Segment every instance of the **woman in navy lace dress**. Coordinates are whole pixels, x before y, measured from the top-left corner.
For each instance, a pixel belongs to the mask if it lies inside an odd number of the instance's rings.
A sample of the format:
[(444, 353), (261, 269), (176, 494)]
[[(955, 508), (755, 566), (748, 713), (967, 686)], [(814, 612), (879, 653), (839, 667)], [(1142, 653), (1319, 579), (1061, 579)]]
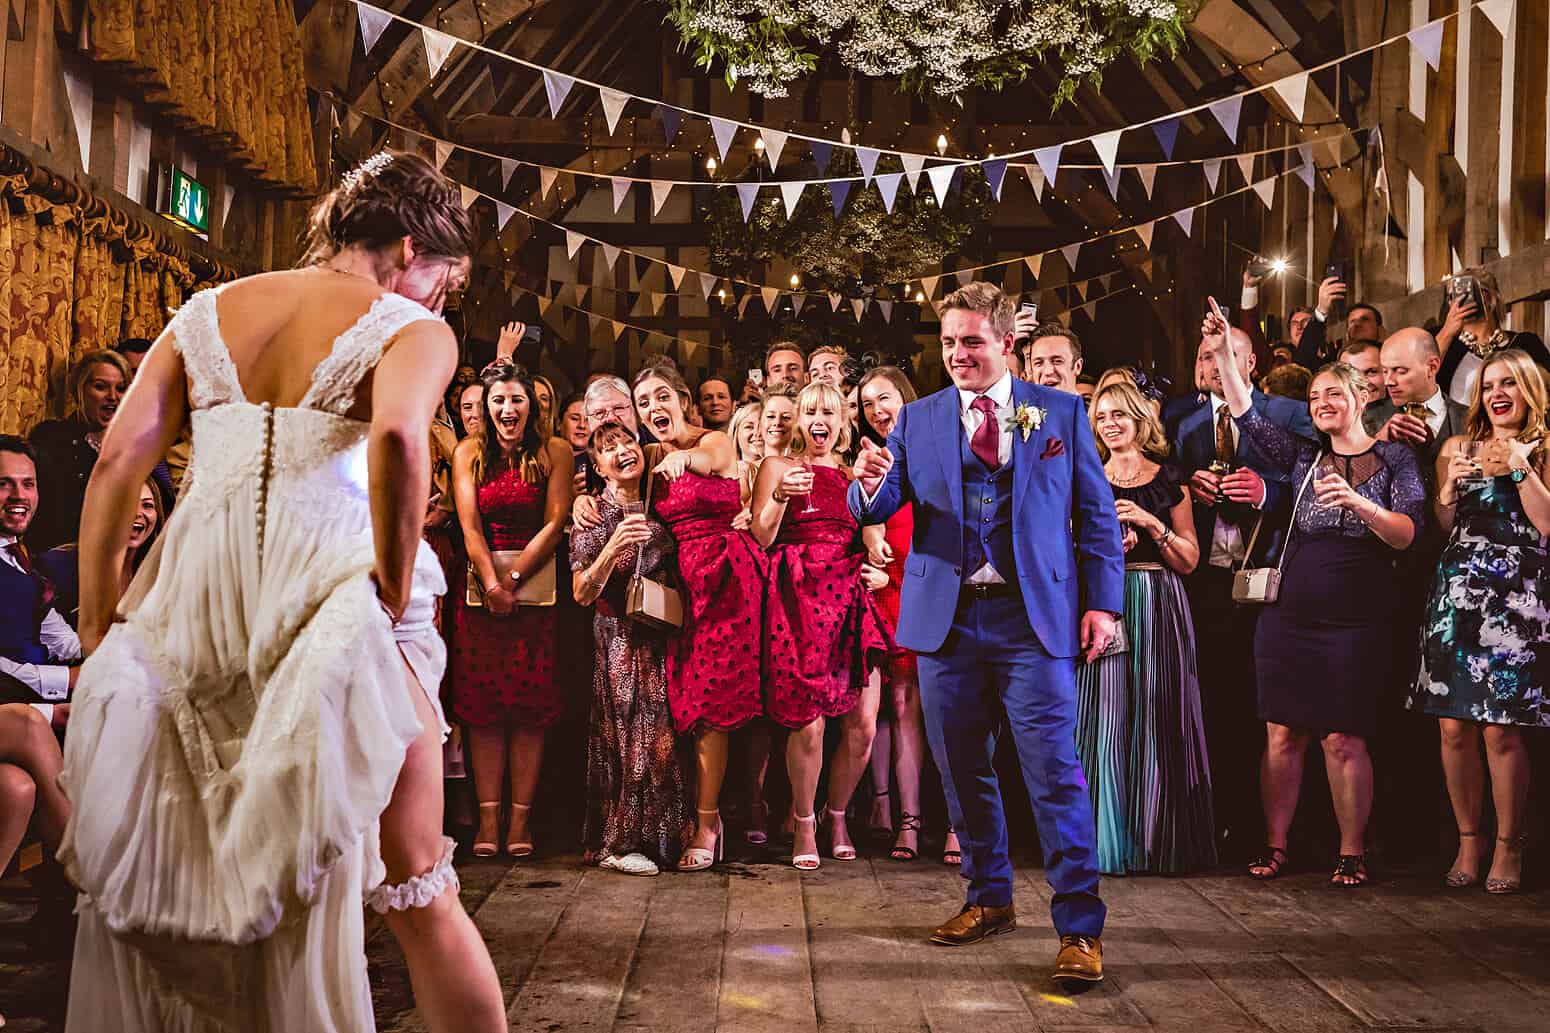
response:
[(1274, 878), (1285, 863), (1287, 836), (1297, 804), (1305, 753), (1314, 735), (1321, 740), (1341, 841), (1332, 883), (1358, 887), (1367, 881), (1364, 838), (1372, 801), (1372, 766), (1366, 743), (1376, 729), (1379, 691), (1395, 676), (1393, 651), (1373, 645), (1393, 641), (1392, 565), (1395, 552), (1408, 548), (1421, 524), (1426, 494), (1414, 453), (1405, 445), (1374, 440), (1361, 425), (1364, 379), (1346, 363), (1323, 367), (1310, 385), (1309, 408), (1320, 442), (1300, 439), (1262, 417), (1229, 354), (1225, 322), (1213, 313), (1202, 328), (1218, 353), (1225, 397), (1239, 431), (1289, 474), (1294, 499), (1278, 601), (1264, 608), (1255, 636), (1259, 715), (1268, 728), (1262, 775), (1267, 833), (1265, 854), (1248, 869), (1258, 879)]

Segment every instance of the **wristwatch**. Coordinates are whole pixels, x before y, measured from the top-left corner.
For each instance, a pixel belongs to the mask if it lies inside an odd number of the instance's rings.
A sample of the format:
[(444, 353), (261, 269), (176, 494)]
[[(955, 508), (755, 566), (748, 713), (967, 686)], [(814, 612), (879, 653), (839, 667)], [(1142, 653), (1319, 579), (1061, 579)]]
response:
[(1514, 483), (1522, 483), (1528, 476), (1529, 470), (1525, 469), (1514, 469), (1510, 471), (1509, 476)]

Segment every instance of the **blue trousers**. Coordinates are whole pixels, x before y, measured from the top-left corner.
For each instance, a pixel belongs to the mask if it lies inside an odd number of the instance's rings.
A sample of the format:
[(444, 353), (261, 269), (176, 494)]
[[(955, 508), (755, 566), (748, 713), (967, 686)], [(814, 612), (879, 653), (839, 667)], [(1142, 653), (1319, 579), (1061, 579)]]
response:
[(1100, 899), (1092, 806), (1075, 749), (1076, 692), (1074, 659), (1053, 658), (1043, 651), (1029, 626), (1022, 600), (1015, 596), (979, 600), (965, 593), (958, 603), (951, 631), (941, 651), (918, 656), (922, 704), (929, 743), (943, 779), (949, 813), (965, 853), (961, 873), (969, 881), (968, 904), (1005, 907), (1013, 900), (1013, 876), (1003, 804), (993, 760), (998, 735), (1003, 727), (1012, 734), (1044, 854), (1046, 878), (1053, 892), (1051, 915), (1058, 934), (1101, 935), (1107, 910)]

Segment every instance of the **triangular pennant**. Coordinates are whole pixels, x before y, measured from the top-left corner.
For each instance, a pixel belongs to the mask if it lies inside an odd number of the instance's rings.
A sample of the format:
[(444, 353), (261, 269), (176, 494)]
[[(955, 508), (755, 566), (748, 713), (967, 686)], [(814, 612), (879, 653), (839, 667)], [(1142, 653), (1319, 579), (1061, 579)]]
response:
[(627, 326), (623, 323), (616, 320), (610, 320), (610, 324), (614, 340), (617, 341), (622, 335)]
[(940, 280), (939, 276), (921, 277), (922, 292), (928, 299), (934, 297), (937, 286)]
[(836, 219), (838, 219), (844, 207), (846, 199), (853, 185), (854, 180), (840, 180), (829, 183), (834, 214)]
[(456, 38), (425, 26), (421, 26), (422, 36), (432, 80), (437, 76), (457, 42)]
[(653, 180), (651, 184), (652, 204), (652, 211), (653, 217), (659, 213), (671, 193), (673, 185), (671, 181), (661, 181)]
[(1195, 209), (1191, 207), (1173, 213), (1172, 217), (1184, 232), (1187, 237), (1191, 236), (1193, 217)]
[(1063, 144), (1057, 144), (1035, 150), (1034, 155), (1035, 160), (1042, 172), (1046, 183), (1053, 185), (1057, 180), (1059, 165)]
[(682, 122), (682, 114), (679, 109), (659, 104), (656, 109), (656, 114), (663, 127), (664, 134), (667, 144), (671, 145), (676, 136)]
[(787, 218), (791, 219), (807, 184), (801, 181), (780, 182), (780, 190)]
[(1408, 39), (1433, 71), (1439, 70), (1440, 54), (1445, 24), (1444, 19), (1436, 19), (1412, 30), (1406, 34)]
[(771, 171), (775, 170), (788, 139), (788, 132), (769, 129), (763, 129), (762, 134), (765, 144), (765, 156)]
[(1080, 252), (1083, 243), (1079, 241), (1064, 246), (1060, 249), (1061, 253), (1065, 260), (1069, 269), (1073, 272), (1076, 270)]
[(685, 267), (673, 264), (668, 264), (668, 268), (669, 276), (675, 291), (679, 290), (686, 271)]
[(1122, 130), (1113, 130), (1091, 138), (1091, 142), (1105, 171), (1112, 172), (1116, 163), (1117, 150)]
[(1139, 238), (1143, 247), (1150, 250), (1155, 225), (1155, 221), (1150, 221), (1133, 227)]
[(760, 288), (760, 293), (763, 304), (767, 314), (774, 315), (778, 302), (780, 292), (778, 288), (765, 286)]
[(865, 300), (861, 299), (852, 299), (851, 304), (855, 317), (858, 322), (862, 320), (866, 304)]
[(91, 137), (91, 128), (94, 90), (91, 78), (65, 65), (62, 69), (67, 97), (76, 131), (82, 169), (90, 169)]
[(831, 311), (836, 311), (841, 300), (843, 300), (841, 294), (830, 292), (828, 296), (831, 303)]
[(1245, 185), (1253, 183), (1253, 172), (1256, 156), (1253, 154), (1242, 154), (1236, 156), (1235, 160), (1240, 170)]
[(221, 213), (221, 225), (224, 226), (227, 220), (235, 192), (234, 186), (227, 184), (223, 191)]
[(883, 317), (884, 321), (891, 322), (894, 306), (894, 302), (890, 300), (878, 300), (876, 303), (879, 310)]
[(1475, 5), (1481, 13), (1485, 15), (1495, 28), (1505, 37), (1514, 0), (1481, 0)]
[(435, 161), (437, 168), (440, 169), (444, 167), (454, 149), (454, 145), (448, 142), (438, 139), (433, 142)]
[(824, 175), (832, 155), (832, 145), (827, 141), (811, 141), (811, 153), (820, 176)]
[(578, 251), (584, 242), (586, 238), (581, 234), (571, 230), (565, 230), (568, 257), (574, 259)]
[(553, 303), (553, 298), (540, 294), (536, 296), (540, 317), (544, 316)]
[(1305, 185), (1310, 191), (1314, 189), (1314, 176), (1315, 170), (1313, 164), (1306, 161), (1293, 170), (1294, 174), (1303, 181)]
[(603, 317), (594, 313), (589, 313), (587, 316), (590, 331), (595, 332), (603, 321)]
[(515, 213), (516, 209), (511, 205), (496, 199), (495, 204), (497, 215), (497, 221), (498, 229), (503, 230), (506, 225)]
[(540, 167), (540, 198), (546, 198), (551, 190), (557, 178), (558, 171), (551, 168)]
[(512, 177), (520, 163), (517, 160), (508, 158), (500, 158), (499, 161), (502, 177), (502, 183), (503, 189), (509, 189), (509, 185)]
[(613, 212), (618, 213), (625, 199), (629, 194), (632, 184), (631, 180), (614, 177), (610, 177), (612, 190)]
[(1222, 159), (1208, 159), (1202, 163), (1202, 168), (1208, 188), (1208, 194), (1214, 195), (1218, 188), (1222, 164)]
[(1145, 190), (1148, 200), (1152, 200), (1158, 168), (1157, 164), (1146, 164), (1135, 167)]
[(1277, 177), (1272, 176), (1253, 184), (1253, 189), (1267, 208), (1273, 208)]
[(650, 301), (651, 311), (653, 315), (660, 314), (666, 295), (660, 292), (650, 292)]
[(900, 157), (911, 191), (918, 191), (920, 177), (924, 167), (925, 155), (902, 153)]
[(1272, 82), (1273, 88), (1287, 106), (1295, 122), (1302, 123), (1309, 81), (1309, 73), (1303, 72)]
[(739, 127), (737, 123), (724, 119), (712, 116), (709, 120), (718, 151), (719, 158), (724, 161), (729, 147)]
[(1100, 275), (1097, 279), (1103, 292), (1107, 292), (1115, 274), (1113, 272)]
[(558, 113), (567, 97), (574, 83), (574, 78), (546, 69), (542, 73), (551, 113), (551, 117), (558, 117)]
[(1040, 274), (1043, 258), (1043, 253), (1034, 255), (1025, 256), (1023, 260), (1029, 270), (1030, 275), (1036, 282)]
[(857, 160), (863, 174), (864, 182), (869, 185), (872, 180), (881, 152), (876, 149), (858, 146), (854, 149)]
[(1079, 299), (1085, 300), (1089, 289), (1089, 281), (1080, 281), (1072, 284), (1073, 289)]
[(886, 173), (876, 177), (875, 183), (884, 201), (885, 209), (888, 213), (892, 212), (900, 183), (903, 177), (903, 173)]
[(460, 185), (460, 196), (462, 205), (466, 209), (478, 200), (481, 195), (478, 191), (465, 185)]
[(1112, 198), (1117, 202), (1120, 178), (1124, 169), (1117, 167), (1110, 171), (1104, 171), (1103, 176)]
[(1180, 119), (1175, 116), (1153, 124), (1152, 128), (1164, 155), (1165, 160), (1171, 160), (1178, 136), (1180, 125)]
[(752, 208), (756, 202), (760, 187), (760, 183), (736, 183), (736, 189), (740, 202), (745, 223), (750, 219)]
[(790, 295), (793, 311), (793, 315), (799, 315), (807, 297), (803, 294), (798, 293)]
[(1045, 175), (1042, 169), (1035, 165), (1024, 166), (1024, 171), (1034, 192), (1036, 200), (1042, 202), (1042, 196), (1046, 183)]
[(973, 281), (974, 269), (960, 269), (954, 274), (960, 286), (966, 286)]
[(601, 245), (605, 265), (611, 274), (617, 263), (622, 251), (621, 247), (614, 245), (605, 243)]
[(1209, 110), (1219, 123), (1227, 136), (1236, 143), (1244, 95), (1238, 94), (1214, 102), (1209, 106)]
[(384, 31), (392, 22), (391, 14), (365, 4), (356, 4), (362, 39), (365, 53), (369, 55)]
[(926, 173), (939, 206), (944, 206), (949, 187), (958, 166), (954, 165), (941, 165), (927, 169)]
[(981, 164), (981, 168), (991, 189), (994, 198), (999, 202), (1008, 159), (1000, 158), (984, 160)]
[(698, 274), (702, 294), (705, 299), (708, 300), (717, 281), (717, 277), (713, 274), (702, 272)]
[(631, 99), (630, 95), (607, 87), (599, 87), (599, 93), (609, 134), (611, 137), (615, 132), (618, 122), (627, 103)]
[(1097, 301), (1091, 301), (1080, 307), (1085, 316), (1091, 321), (1095, 320), (1096, 307)]

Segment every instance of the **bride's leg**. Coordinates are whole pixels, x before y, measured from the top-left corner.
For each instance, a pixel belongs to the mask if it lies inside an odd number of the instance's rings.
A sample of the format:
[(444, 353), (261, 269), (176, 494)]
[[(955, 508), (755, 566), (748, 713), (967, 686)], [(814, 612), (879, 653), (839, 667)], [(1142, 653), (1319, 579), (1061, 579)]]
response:
[[(507, 1030), (503, 994), (486, 946), (461, 903), (454, 883), (425, 906), (387, 911), (386, 921), (405, 954), (418, 1010), (431, 1033), (454, 1030), (475, 1033)], [(385, 886), (399, 886), (438, 867), (444, 855), (443, 796), (439, 724), (426, 696), (405, 666), (423, 731), (407, 752), (395, 791), (381, 818), (381, 849), (387, 872)]]

